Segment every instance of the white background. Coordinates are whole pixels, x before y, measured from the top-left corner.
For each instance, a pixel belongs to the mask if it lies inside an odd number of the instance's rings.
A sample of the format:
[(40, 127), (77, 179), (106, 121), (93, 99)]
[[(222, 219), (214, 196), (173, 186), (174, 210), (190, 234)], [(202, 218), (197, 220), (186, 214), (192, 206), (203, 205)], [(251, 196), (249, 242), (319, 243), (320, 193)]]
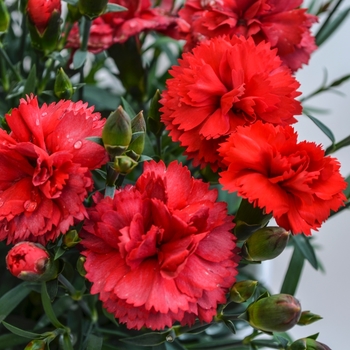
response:
[[(309, 326), (296, 326), (290, 332), (296, 339), (320, 332), (318, 340), (326, 344), (333, 350), (346, 350), (350, 348), (350, 210), (346, 210), (327, 221), (318, 232), (313, 232), (314, 241), (319, 247), (317, 254), (326, 271), (325, 273), (313, 269), (309, 263), (305, 264), (300, 284), (295, 295), (300, 301), (304, 310), (309, 310), (316, 314), (322, 315), (323, 319)], [(296, 76), (301, 85), (300, 90), (306, 95), (320, 86), (324, 77), (325, 70), (327, 70), (328, 83), (350, 73), (350, 15), (346, 21), (330, 39), (326, 42), (313, 54), (309, 64), (297, 72)], [(350, 134), (350, 81), (346, 83), (336, 90), (344, 92), (344, 97), (333, 93), (324, 93), (315, 98), (310, 99), (306, 105), (310, 106), (329, 109), (329, 113), (323, 115), (313, 114), (332, 130), (337, 142)], [(286, 271), (292, 251), (288, 249), (280, 257), (264, 264), (263, 270), (268, 276), (265, 282), (272, 287), (273, 293), (278, 293), (281, 287), (284, 275)], [(299, 140), (314, 141), (321, 144), (326, 148), (330, 143), (328, 139), (307, 117), (301, 116), (298, 123), (293, 125), (299, 134)], [(338, 158), (342, 164), (341, 171), (346, 178), (350, 173), (350, 146), (331, 155)], [(341, 8), (350, 7), (350, 0), (345, 0)]]

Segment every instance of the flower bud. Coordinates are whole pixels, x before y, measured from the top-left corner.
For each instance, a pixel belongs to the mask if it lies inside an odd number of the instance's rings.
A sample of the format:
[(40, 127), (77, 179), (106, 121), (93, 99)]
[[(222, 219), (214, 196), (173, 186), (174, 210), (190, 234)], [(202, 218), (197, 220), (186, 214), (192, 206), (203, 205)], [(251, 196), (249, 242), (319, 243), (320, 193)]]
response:
[(64, 234), (62, 240), (64, 249), (65, 248), (71, 248), (78, 244), (81, 240), (81, 239), (79, 236), (77, 231), (75, 230), (70, 230), (65, 235)]
[(148, 126), (150, 131), (155, 135), (159, 137), (162, 133), (165, 128), (165, 124), (161, 122), (160, 114), (161, 116), (161, 114), (159, 110), (161, 106), (159, 102), (161, 95), (159, 90), (157, 90), (151, 101), (148, 116)]
[(122, 175), (126, 175), (132, 171), (137, 165), (138, 163), (131, 158), (125, 155), (121, 155), (123, 156), (116, 156), (114, 161), (113, 168), (116, 172)]
[(230, 291), (230, 301), (232, 301), (236, 303), (242, 303), (246, 301), (251, 297), (252, 297), (256, 289), (257, 285), (258, 282), (253, 280), (246, 280), (244, 281), (236, 282), (233, 286)]
[(68, 3), (67, 6), (67, 11), (68, 9), (67, 16), (67, 20), (72, 23), (77, 22), (81, 19), (82, 15), (79, 10), (78, 7)]
[(127, 155), (136, 161), (139, 159), (144, 149), (145, 141), (146, 124), (144, 118), (143, 113), (141, 110), (135, 117), (131, 122), (132, 134), (132, 139), (127, 151)]
[(112, 160), (114, 157), (122, 155), (127, 149), (131, 141), (132, 137), (131, 121), (129, 116), (120, 105), (116, 111), (112, 112), (107, 119), (107, 120), (102, 131), (102, 139), (105, 147)]
[(62, 68), (61, 67), (58, 71), (55, 81), (54, 86), (54, 93), (57, 98), (62, 99), (70, 99), (72, 96), (74, 91), (73, 88), (72, 84), (69, 78)]
[(10, 16), (6, 5), (4, 1), (5, 0), (0, 0), (0, 33), (2, 32), (6, 32), (8, 28), (10, 21)]
[(57, 276), (58, 268), (58, 262), (52, 261), (48, 252), (42, 245), (30, 242), (20, 242), (13, 247), (8, 253), (6, 257), (6, 262), (8, 270), (15, 276), (23, 280), (34, 281), (47, 281), (53, 279)]
[(108, 0), (78, 0), (78, 7), (81, 14), (87, 17), (92, 20), (98, 17), (104, 13), (106, 11), (107, 7)]
[(245, 242), (242, 247), (241, 254), (243, 258), (249, 261), (263, 261), (273, 259), (280, 255), (285, 248), (287, 244), (289, 239), (290, 233), (284, 229), (279, 227), (265, 227), (254, 232)]
[(246, 310), (239, 318), (247, 321), (252, 327), (265, 332), (283, 332), (288, 330), (297, 324), (301, 314), (301, 306), (298, 300), (292, 296), (287, 294), (276, 294), (278, 295), (267, 296), (263, 296), (248, 306)]
[(45, 341), (40, 339), (35, 339), (37, 340), (33, 340), (29, 343), (27, 345), (24, 349), (25, 350), (45, 350), (46, 348), (46, 343)]
[(309, 311), (305, 311), (303, 312), (302, 312), (301, 316), (298, 322), (298, 325), (308, 325), (313, 323), (317, 321), (322, 319), (322, 317), (318, 315), (314, 314)]
[(26, 9), (28, 17), (28, 26), (31, 38), (31, 41), (34, 48), (42, 52), (46, 55), (55, 50), (60, 35), (61, 15), (61, 0), (28, 0)]
[(324, 344), (319, 342), (312, 338), (305, 338), (294, 341), (288, 348), (288, 350), (331, 350), (331, 348)]

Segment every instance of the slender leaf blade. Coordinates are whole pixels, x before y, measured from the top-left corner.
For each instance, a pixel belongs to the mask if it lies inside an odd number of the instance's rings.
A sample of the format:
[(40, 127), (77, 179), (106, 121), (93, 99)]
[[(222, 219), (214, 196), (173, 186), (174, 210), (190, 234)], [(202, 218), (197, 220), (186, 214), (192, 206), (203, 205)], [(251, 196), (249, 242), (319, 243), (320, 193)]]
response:
[(307, 117), (316, 124), (321, 131), (331, 140), (332, 144), (336, 143), (335, 142), (335, 137), (332, 131), (324, 124), (321, 121), (314, 117), (308, 114), (306, 114)]
[(3, 321), (2, 323), (10, 332), (14, 334), (25, 338), (34, 339), (41, 339), (44, 337), (40, 334), (23, 330), (12, 325)]
[(299, 248), (305, 259), (309, 261), (312, 266), (317, 270), (318, 268), (318, 263), (314, 249), (310, 242), (310, 241), (311, 240), (304, 235), (303, 234), (299, 235), (293, 236), (293, 241), (295, 245)]
[(36, 68), (35, 64), (34, 64), (31, 69), (27, 79), (24, 86), (23, 95), (28, 95), (35, 92), (36, 80)]
[(60, 322), (57, 318), (53, 309), (46, 285), (46, 282), (42, 282), (41, 290), (41, 294), (42, 302), (45, 313), (53, 325), (57, 328), (65, 328)]

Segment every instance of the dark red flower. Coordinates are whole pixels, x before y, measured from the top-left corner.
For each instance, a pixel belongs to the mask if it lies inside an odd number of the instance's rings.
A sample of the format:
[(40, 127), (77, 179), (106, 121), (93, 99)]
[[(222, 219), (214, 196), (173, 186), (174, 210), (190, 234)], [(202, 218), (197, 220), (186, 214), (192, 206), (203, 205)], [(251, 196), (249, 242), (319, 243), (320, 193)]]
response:
[(175, 66), (169, 71), (173, 78), (167, 80), (167, 90), (163, 92), (160, 103), (164, 106), (160, 109), (163, 114), (161, 118), (174, 141), (179, 141), (189, 158), (193, 158), (195, 166), (199, 165), (203, 168), (208, 163), (215, 172), (222, 165), (217, 149), (219, 144), (240, 125), (248, 125), (258, 120), (271, 123), (284, 125), (296, 122), (294, 115), (301, 113), (301, 104), (295, 99), (300, 93), (295, 90), (300, 86), (287, 67), (281, 65), (281, 60), (276, 54), (276, 50), (271, 50), (268, 43), (262, 42), (256, 46), (253, 40), (235, 36), (231, 39), (224, 37), (214, 38), (202, 43), (195, 48), (192, 53), (185, 53), (179, 61), (180, 66)]
[(308, 63), (310, 55), (316, 48), (314, 37), (310, 34), (310, 26), (317, 21), (317, 17), (306, 13), (306, 9), (301, 9), (302, 0), (224, 0), (218, 1), (204, 0), (188, 0), (178, 14), (187, 24), (181, 26), (180, 30), (188, 34), (186, 48), (191, 50), (199, 41), (221, 35), (242, 35), (246, 37), (252, 37), (257, 44), (264, 40), (270, 42), (272, 48), (277, 48), (282, 61), (294, 71), (298, 69), (304, 64)]
[(226, 301), (225, 293), (235, 280), (237, 260), (237, 255), (232, 251), (235, 247), (234, 237), (230, 231), (233, 227), (232, 217), (227, 216), (226, 203), (216, 202), (217, 196), (216, 190), (209, 190), (208, 185), (200, 180), (193, 179), (188, 169), (173, 161), (166, 169), (164, 163), (149, 162), (145, 164), (143, 173), (134, 186), (129, 186), (116, 192), (114, 199), (95, 196), (96, 206), (88, 208), (89, 219), (85, 221), (82, 243), (84, 247), (86, 277), (93, 283), (91, 293), (98, 293), (104, 307), (129, 328), (139, 329), (144, 326), (154, 330), (169, 327), (178, 320), (181, 324), (193, 324), (196, 318), (209, 323), (217, 311), (217, 305)]
[(307, 235), (311, 235), (311, 229), (317, 230), (329, 216), (331, 210), (336, 212), (346, 199), (343, 191), (346, 187), (346, 183), (339, 172), (339, 164), (336, 159), (326, 155), (321, 147), (312, 142), (303, 141), (297, 144), (297, 134), (291, 126), (282, 127), (258, 122), (250, 126), (238, 128), (218, 150), (228, 168), (222, 172), (220, 181), (226, 190), (232, 192), (237, 191), (238, 195), (247, 199), (256, 206), (265, 209), (266, 213), (272, 213), (278, 225), (296, 234), (303, 233)]
[(45, 271), (45, 267), (50, 257), (48, 253), (43, 246), (30, 242), (20, 242), (13, 247), (8, 253), (6, 257), (6, 262), (8, 270), (16, 277), (20, 277), (22, 273), (23, 274), (42, 275)]
[(28, 16), (30, 20), (41, 34), (45, 31), (47, 27), (53, 12), (56, 11), (61, 14), (61, 0), (28, 0), (27, 6), (27, 10)]
[(7, 243), (13, 243), (25, 240), (39, 242), (44, 245), (47, 241), (56, 239), (60, 233), (65, 233), (76, 219), (81, 220), (85, 218), (86, 212), (83, 202), (93, 185), (90, 170), (98, 168), (109, 160), (103, 147), (85, 138), (95, 136), (101, 136), (104, 123), (99, 113), (93, 113), (93, 108), (81, 102), (62, 101), (39, 107), (37, 98), (22, 99), (18, 108), (14, 108), (11, 113), (6, 115), (6, 120), (12, 131), (8, 135), (4, 130), (0, 130), (0, 240), (7, 239)]

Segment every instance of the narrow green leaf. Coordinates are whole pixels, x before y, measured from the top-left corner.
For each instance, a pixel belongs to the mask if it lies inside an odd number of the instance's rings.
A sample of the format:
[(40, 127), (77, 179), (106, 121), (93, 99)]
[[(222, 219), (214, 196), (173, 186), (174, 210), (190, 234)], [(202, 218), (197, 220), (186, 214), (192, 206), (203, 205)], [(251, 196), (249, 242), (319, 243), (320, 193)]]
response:
[(28, 288), (29, 284), (25, 282), (23, 282), (11, 290), (9, 291), (0, 298), (0, 322), (6, 318), (12, 311), (30, 292), (30, 288)]
[(128, 9), (122, 6), (112, 3), (108, 3), (107, 6), (107, 11), (105, 12), (118, 12), (127, 11)]
[(23, 95), (28, 95), (35, 92), (36, 80), (36, 68), (35, 64), (34, 64), (31, 69), (27, 79), (24, 86)]
[(66, 333), (62, 335), (61, 336), (60, 341), (62, 345), (62, 349), (67, 350), (74, 350), (73, 347), (70, 334)]
[(310, 4), (309, 4), (307, 8), (307, 12), (311, 14), (314, 14), (318, 13), (319, 9), (319, 1), (315, 0), (312, 0)]
[(165, 342), (172, 331), (171, 329), (163, 332), (152, 332), (132, 337), (128, 338), (120, 339), (122, 341), (129, 344), (139, 345), (146, 346), (155, 346), (161, 344)]
[(101, 337), (95, 336), (97, 335), (90, 334), (87, 341), (87, 350), (98, 350), (102, 349), (103, 342), (103, 338)]
[(121, 102), (123, 107), (125, 111), (129, 116), (131, 120), (137, 115), (129, 103), (122, 97), (121, 98)]
[(0, 350), (2, 350), (7, 349), (5, 350), (11, 349), (16, 346), (19, 345), (28, 343), (28, 339), (24, 337), (16, 336), (15, 336), (12, 334), (5, 334), (0, 336)]
[(350, 74), (348, 74), (332, 82), (329, 86), (330, 87), (335, 87), (340, 85), (350, 79)]
[(336, 143), (335, 142), (335, 137), (332, 131), (325, 125), (319, 120), (316, 118), (308, 114), (306, 114), (307, 117), (316, 124), (323, 133), (331, 140), (332, 144)]
[(301, 235), (294, 235), (292, 239), (294, 243), (300, 250), (303, 255), (317, 271), (318, 268), (318, 264), (315, 252), (313, 247), (311, 243), (310, 244), (310, 239), (303, 234), (299, 234)]
[(45, 313), (53, 325), (57, 328), (65, 328), (60, 322), (57, 318), (54, 312), (47, 289), (46, 282), (42, 282), (41, 289), (41, 294), (42, 302)]
[(78, 69), (83, 66), (86, 60), (87, 56), (87, 51), (83, 51), (79, 49), (74, 53), (73, 59), (73, 63), (74, 69)]
[(23, 330), (16, 327), (3, 321), (2, 324), (12, 333), (19, 336), (31, 339), (43, 339), (44, 337), (43, 335), (36, 333)]
[(347, 17), (350, 11), (350, 8), (347, 8), (339, 12), (337, 16), (333, 21), (329, 21), (326, 26), (323, 27), (316, 35), (316, 42), (317, 46), (319, 46), (329, 38)]
[(103, 146), (103, 142), (101, 137), (98, 137), (94, 136), (92, 137), (88, 137), (85, 139), (96, 143), (102, 146)]
[(55, 253), (54, 260), (56, 260), (60, 258), (66, 251), (66, 250), (61, 247), (58, 247), (57, 251)]
[(283, 282), (281, 289), (281, 293), (285, 293), (287, 294), (294, 295), (296, 291), (299, 281), (305, 260), (303, 255), (300, 250), (297, 246), (296, 247), (295, 245), (293, 254), (291, 258), (290, 263)]

